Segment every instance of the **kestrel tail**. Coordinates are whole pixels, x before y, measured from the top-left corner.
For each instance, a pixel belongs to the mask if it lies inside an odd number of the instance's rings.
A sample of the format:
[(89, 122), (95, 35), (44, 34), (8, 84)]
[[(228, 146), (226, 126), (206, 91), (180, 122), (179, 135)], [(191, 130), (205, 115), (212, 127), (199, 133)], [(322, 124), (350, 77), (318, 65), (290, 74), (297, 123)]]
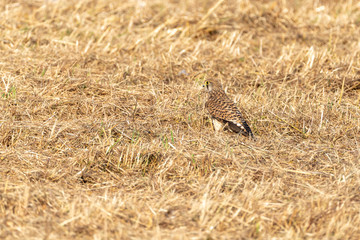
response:
[(232, 131), (254, 138), (254, 136), (251, 129), (234, 103), (226, 94), (222, 89), (220, 85), (215, 81), (206, 81), (203, 86), (208, 94), (209, 96), (205, 106), (210, 114), (213, 121), (213, 124), (216, 130), (220, 129), (219, 123), (224, 127), (228, 126)]

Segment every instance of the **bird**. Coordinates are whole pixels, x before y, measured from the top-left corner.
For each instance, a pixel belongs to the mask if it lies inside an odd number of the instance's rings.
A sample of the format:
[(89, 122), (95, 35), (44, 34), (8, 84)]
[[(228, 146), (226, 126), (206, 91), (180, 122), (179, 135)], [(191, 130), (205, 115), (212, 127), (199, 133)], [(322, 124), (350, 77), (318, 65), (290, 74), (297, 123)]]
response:
[(211, 117), (213, 125), (216, 131), (223, 129), (227, 127), (235, 133), (239, 133), (245, 136), (252, 137), (250, 138), (255, 139), (251, 129), (241, 113), (234, 103), (226, 94), (219, 83), (215, 80), (208, 80), (203, 83), (203, 88), (208, 94), (208, 98), (205, 104), (205, 107), (209, 113)]

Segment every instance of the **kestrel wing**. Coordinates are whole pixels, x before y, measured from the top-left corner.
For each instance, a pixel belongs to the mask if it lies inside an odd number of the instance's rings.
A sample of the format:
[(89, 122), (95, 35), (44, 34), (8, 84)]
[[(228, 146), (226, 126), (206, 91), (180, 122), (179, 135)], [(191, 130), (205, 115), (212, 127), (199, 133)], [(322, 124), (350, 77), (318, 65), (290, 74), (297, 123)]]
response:
[(231, 101), (223, 91), (213, 91), (208, 101), (206, 102), (206, 106), (211, 116), (220, 120), (227, 122), (231, 130), (235, 132), (241, 132), (249, 136), (249, 135), (253, 137), (252, 131), (233, 101)]

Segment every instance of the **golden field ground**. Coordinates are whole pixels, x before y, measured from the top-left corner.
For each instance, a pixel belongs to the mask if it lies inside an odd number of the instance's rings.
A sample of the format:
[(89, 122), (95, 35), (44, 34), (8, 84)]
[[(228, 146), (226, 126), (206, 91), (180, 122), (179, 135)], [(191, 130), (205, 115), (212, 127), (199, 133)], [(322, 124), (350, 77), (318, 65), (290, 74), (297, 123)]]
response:
[[(360, 76), (360, 4), (356, 1), (277, 0), (273, 1), (227, 0), (173, 1), (48, 0), (18, 1), (4, 0), (0, 5), (0, 239), (360, 239)], [(215, 133), (204, 108), (206, 96), (201, 90), (201, 81), (210, 78), (218, 78), (230, 97), (244, 113), (257, 141), (226, 131)]]

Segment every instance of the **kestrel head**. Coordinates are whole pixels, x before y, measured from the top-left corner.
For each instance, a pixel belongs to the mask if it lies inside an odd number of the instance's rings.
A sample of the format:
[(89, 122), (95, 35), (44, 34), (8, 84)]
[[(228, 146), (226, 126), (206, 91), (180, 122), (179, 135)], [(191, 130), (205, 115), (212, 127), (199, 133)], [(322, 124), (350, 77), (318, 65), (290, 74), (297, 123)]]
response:
[(204, 86), (202, 86), (205, 91), (207, 92), (211, 92), (213, 90), (218, 88), (221, 89), (221, 85), (215, 80), (206, 80), (203, 85)]

